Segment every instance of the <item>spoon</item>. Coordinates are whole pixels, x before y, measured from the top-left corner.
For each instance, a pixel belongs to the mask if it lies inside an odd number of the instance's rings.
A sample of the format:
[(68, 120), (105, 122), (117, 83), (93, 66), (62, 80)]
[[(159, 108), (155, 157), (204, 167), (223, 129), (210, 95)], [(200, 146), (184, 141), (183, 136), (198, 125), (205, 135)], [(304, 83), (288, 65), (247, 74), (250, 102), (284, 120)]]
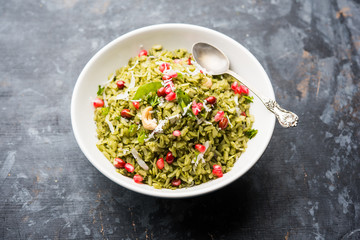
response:
[(229, 69), (230, 65), (229, 60), (223, 52), (210, 44), (200, 42), (193, 45), (192, 51), (194, 59), (199, 65), (207, 70), (211, 75), (215, 75), (228, 74), (234, 77), (244, 85), (256, 95), (262, 102), (268, 110), (275, 114), (281, 126), (286, 128), (291, 127), (297, 126), (298, 116), (294, 113), (281, 108), (275, 100), (264, 96), (254, 88), (250, 86), (249, 82), (248, 82), (236, 73)]

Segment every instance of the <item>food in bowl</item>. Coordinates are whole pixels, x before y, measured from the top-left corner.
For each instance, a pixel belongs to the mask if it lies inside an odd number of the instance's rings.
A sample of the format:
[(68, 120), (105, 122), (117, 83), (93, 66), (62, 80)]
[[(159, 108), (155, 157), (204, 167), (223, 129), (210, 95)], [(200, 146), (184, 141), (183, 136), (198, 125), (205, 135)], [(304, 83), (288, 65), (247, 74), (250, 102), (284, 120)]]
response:
[(232, 77), (228, 75), (211, 76), (194, 61), (191, 55), (187, 50), (179, 49), (172, 51), (165, 50), (161, 45), (155, 45), (149, 51), (141, 50), (139, 54), (129, 60), (128, 65), (121, 68), (109, 76), (107, 81), (98, 88), (97, 97), (93, 102), (95, 109), (94, 119), (96, 123), (98, 140), (97, 147), (113, 164), (117, 171), (123, 175), (133, 178), (135, 182), (147, 184), (157, 189), (164, 188), (173, 189), (190, 187), (222, 177), (224, 173), (229, 172), (238, 158), (246, 149), (248, 140), (256, 135), (257, 131), (251, 128), (255, 118), (249, 112), (252, 99), (249, 95), (249, 90)]

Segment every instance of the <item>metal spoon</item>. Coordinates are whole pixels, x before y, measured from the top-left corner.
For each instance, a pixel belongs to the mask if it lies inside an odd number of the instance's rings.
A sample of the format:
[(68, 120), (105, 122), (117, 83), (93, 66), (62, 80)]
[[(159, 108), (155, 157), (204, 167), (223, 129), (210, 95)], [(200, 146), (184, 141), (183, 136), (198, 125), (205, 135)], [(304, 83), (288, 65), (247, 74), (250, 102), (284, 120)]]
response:
[(274, 113), (278, 120), (281, 126), (286, 128), (291, 127), (297, 126), (298, 116), (294, 113), (281, 108), (275, 100), (267, 97), (262, 96), (255, 88), (251, 87), (249, 83), (237, 74), (229, 69), (230, 64), (229, 60), (222, 51), (211, 45), (206, 43), (199, 42), (193, 45), (192, 52), (194, 58), (199, 65), (207, 70), (211, 75), (229, 74), (238, 80), (250, 90), (261, 100), (268, 110)]

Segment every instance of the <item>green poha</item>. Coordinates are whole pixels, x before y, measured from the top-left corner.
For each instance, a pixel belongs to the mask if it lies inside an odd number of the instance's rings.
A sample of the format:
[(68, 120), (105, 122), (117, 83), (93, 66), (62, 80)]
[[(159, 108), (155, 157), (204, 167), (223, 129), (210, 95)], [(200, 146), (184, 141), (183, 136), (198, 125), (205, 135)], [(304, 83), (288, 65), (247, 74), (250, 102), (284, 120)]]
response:
[(95, 109), (94, 119), (96, 123), (98, 139), (97, 147), (114, 165), (119, 173), (132, 178), (138, 183), (144, 183), (158, 189), (163, 188), (175, 189), (194, 186), (221, 177), (225, 173), (230, 171), (236, 161), (245, 150), (249, 139), (256, 135), (257, 131), (251, 128), (255, 118), (248, 112), (253, 98), (248, 95), (249, 91), (246, 87), (241, 85), (232, 77), (228, 75), (211, 76), (194, 61), (190, 53), (183, 49), (172, 51), (164, 50), (160, 44), (152, 47), (149, 51), (142, 50), (139, 55), (130, 59), (127, 66), (122, 67), (108, 77), (108, 81), (100, 86), (97, 93), (98, 97), (93, 102)]

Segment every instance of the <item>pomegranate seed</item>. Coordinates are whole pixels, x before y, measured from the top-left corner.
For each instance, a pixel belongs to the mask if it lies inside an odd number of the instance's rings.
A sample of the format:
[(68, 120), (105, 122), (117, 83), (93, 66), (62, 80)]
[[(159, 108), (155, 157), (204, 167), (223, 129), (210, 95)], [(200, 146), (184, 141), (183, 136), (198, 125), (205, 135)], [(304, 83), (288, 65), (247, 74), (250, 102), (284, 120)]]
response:
[(168, 74), (164, 74), (162, 77), (163, 80), (171, 80), (172, 79)]
[(172, 81), (168, 81), (167, 84), (167, 85), (171, 87), (171, 89), (173, 89), (174, 91), (175, 87), (175, 86), (173, 82)]
[(205, 152), (206, 148), (205, 146), (200, 144), (196, 144), (195, 146), (195, 150), (196, 149), (200, 152), (202, 153)]
[(97, 98), (93, 101), (93, 106), (96, 108), (105, 106), (104, 105), (104, 101), (101, 99)]
[(236, 81), (237, 82), (233, 82), (231, 86), (231, 88), (236, 94), (238, 86), (238, 82)]
[(211, 105), (215, 104), (217, 100), (214, 96), (211, 96), (205, 99), (207, 103), (211, 104)]
[(174, 61), (173, 59), (174, 63), (178, 64), (182, 62), (181, 61), (180, 59), (174, 59)]
[(213, 165), (213, 169), (212, 171), (213, 175), (219, 178), (223, 176), (222, 169), (220, 165), (215, 164)]
[(181, 180), (179, 179), (174, 178), (171, 182), (172, 186), (175, 186), (176, 187), (180, 185), (181, 184)]
[(224, 129), (228, 126), (228, 119), (225, 117), (224, 117), (220, 120), (219, 124), (219, 128)]
[(147, 56), (147, 54), (148, 54), (146, 50), (141, 50), (139, 54), (138, 55), (139, 57), (143, 56)]
[(174, 132), (173, 130), (173, 134), (176, 138), (177, 137), (181, 135), (181, 131), (177, 130), (175, 130)]
[(172, 153), (172, 152), (169, 151), (166, 156), (166, 161), (168, 164), (172, 164), (175, 158)]
[(198, 108), (197, 107), (193, 107), (192, 110), (195, 116), (197, 116), (199, 113), (200, 112)]
[(133, 117), (133, 113), (132, 115), (129, 109), (123, 109), (121, 112), (121, 116), (125, 118), (129, 118)]
[(239, 94), (243, 94), (247, 95), (249, 94), (249, 90), (246, 86), (242, 85), (239, 85), (237, 88), (236, 92)]
[(216, 164), (214, 164), (213, 167), (214, 170), (222, 170), (221, 166)]
[(201, 103), (196, 103), (196, 102), (194, 99), (192, 106), (192, 110), (195, 116), (199, 114), (199, 111), (200, 113), (203, 106), (203, 104)]
[(188, 65), (192, 65), (191, 61), (191, 57), (189, 57), (188, 60)]
[(133, 101), (132, 103), (135, 108), (138, 109), (139, 109), (140, 105), (141, 104), (137, 101)]
[(217, 177), (219, 178), (224, 176), (223, 175), (222, 171), (214, 171), (213, 169), (213, 174)]
[(218, 122), (219, 121), (222, 119), (223, 119), (224, 115), (224, 112), (222, 111), (218, 111), (215, 116), (214, 119), (214, 121)]
[(132, 164), (128, 163), (126, 163), (125, 166), (124, 166), (127, 171), (131, 173), (134, 171), (134, 166)]
[(164, 168), (164, 159), (163, 158), (159, 158), (156, 163), (156, 164), (158, 168), (159, 170), (160, 168), (160, 170)]
[(165, 93), (166, 95), (172, 92), (172, 88), (171, 88), (170, 84), (166, 86), (165, 89)]
[(162, 87), (158, 89), (157, 94), (159, 97), (164, 96), (166, 95), (165, 91), (165, 87)]
[(165, 80), (169, 80), (177, 77), (178, 76), (177, 72), (173, 71), (170, 71), (170, 72), (163, 75), (162, 79)]
[(170, 71), (169, 74), (170, 77), (173, 78), (177, 78), (178, 74), (178, 73), (174, 71)]
[[(165, 87), (165, 92), (166, 94), (170, 93), (172, 91), (176, 90), (175, 89), (175, 86), (173, 82), (170, 80), (166, 80), (168, 81), (165, 81), (166, 86)], [(169, 91), (169, 90), (166, 89), (170, 89), (170, 91), (170, 92)], [(166, 92), (167, 90), (168, 92)]]
[(116, 84), (118, 88), (119, 89), (123, 89), (125, 86), (125, 82), (121, 80), (119, 81), (117, 81)]
[(247, 116), (245, 112), (242, 112), (241, 115), (246, 117)]
[(245, 95), (249, 95), (249, 90), (246, 86), (242, 85), (242, 91)]
[(164, 70), (169, 70), (170, 68), (170, 64), (168, 63), (162, 63), (161, 65), (160, 63), (159, 70), (162, 72), (166, 71)]
[(126, 163), (125, 161), (119, 158), (115, 158), (114, 161), (114, 166), (119, 169), (120, 168), (124, 168)]
[(143, 179), (143, 177), (137, 174), (135, 174), (133, 178), (136, 183), (142, 183)]
[(172, 101), (176, 99), (176, 93), (175, 92), (171, 92), (164, 98), (168, 101)]

